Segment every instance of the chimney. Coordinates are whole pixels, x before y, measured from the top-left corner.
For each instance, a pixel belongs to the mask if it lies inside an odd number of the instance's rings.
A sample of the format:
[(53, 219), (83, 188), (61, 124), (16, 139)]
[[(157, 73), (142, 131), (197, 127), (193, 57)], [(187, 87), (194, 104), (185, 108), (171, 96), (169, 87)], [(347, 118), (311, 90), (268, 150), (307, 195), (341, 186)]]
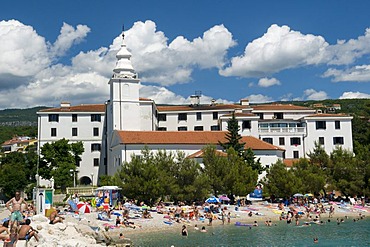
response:
[(200, 103), (200, 96), (198, 95), (191, 95), (190, 97), (191, 101), (191, 105), (194, 106), (198, 106)]
[(245, 106), (249, 106), (249, 100), (247, 99), (241, 99), (240, 101), (240, 105)]
[(61, 103), (60, 107), (63, 108), (70, 108), (70, 102), (61, 102)]

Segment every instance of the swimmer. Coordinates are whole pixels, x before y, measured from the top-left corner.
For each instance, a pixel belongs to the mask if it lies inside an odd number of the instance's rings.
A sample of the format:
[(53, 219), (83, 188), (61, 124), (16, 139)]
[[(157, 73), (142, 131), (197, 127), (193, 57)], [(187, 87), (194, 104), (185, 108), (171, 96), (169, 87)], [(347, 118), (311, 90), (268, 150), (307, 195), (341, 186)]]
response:
[(182, 236), (188, 236), (188, 232), (186, 228), (186, 225), (183, 225), (182, 228), (181, 232)]
[(206, 226), (202, 226), (200, 233), (201, 232), (207, 232), (206, 228), (204, 227)]
[(199, 226), (198, 228), (197, 224), (195, 224), (194, 229), (195, 230), (199, 230)]
[(314, 243), (318, 243), (318, 238), (316, 236), (314, 239)]

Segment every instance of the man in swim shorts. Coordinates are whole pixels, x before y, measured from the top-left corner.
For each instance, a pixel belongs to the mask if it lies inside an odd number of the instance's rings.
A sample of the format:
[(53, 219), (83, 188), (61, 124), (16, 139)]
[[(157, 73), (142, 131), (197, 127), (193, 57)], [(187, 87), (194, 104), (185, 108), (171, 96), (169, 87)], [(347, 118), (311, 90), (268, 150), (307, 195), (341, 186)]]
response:
[(19, 226), (19, 222), (23, 222), (23, 217), (21, 211), (21, 205), (23, 204), (27, 205), (27, 203), (20, 195), (20, 191), (16, 191), (15, 196), (6, 203), (6, 205), (7, 209), (11, 212), (10, 221), (10, 225), (13, 226), (13, 222), (17, 221), (18, 223)]

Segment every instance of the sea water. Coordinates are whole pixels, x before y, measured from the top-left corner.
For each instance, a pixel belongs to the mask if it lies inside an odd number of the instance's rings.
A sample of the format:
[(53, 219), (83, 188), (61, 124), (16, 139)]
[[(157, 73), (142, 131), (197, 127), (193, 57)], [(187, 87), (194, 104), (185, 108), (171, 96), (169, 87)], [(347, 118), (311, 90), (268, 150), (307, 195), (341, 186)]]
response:
[[(259, 246), (362, 246), (370, 246), (370, 219), (366, 219), (355, 222), (351, 218), (346, 220), (338, 225), (335, 219), (322, 225), (318, 225), (314, 224), (306, 227), (298, 227), (293, 224), (287, 224), (285, 221), (277, 222), (276, 226), (269, 227), (260, 222), (261, 226), (249, 228), (245, 226), (225, 225), (216, 224), (211, 227), (206, 226), (208, 231), (204, 233), (194, 230), (192, 226), (188, 226), (189, 235), (186, 237), (181, 236), (180, 230), (174, 232), (168, 225), (168, 231), (152, 233), (139, 233), (130, 237), (135, 247), (142, 246), (172, 246), (176, 247), (185, 246)], [(316, 236), (320, 241), (316, 244), (312, 241)], [(202, 227), (202, 224), (197, 225)]]

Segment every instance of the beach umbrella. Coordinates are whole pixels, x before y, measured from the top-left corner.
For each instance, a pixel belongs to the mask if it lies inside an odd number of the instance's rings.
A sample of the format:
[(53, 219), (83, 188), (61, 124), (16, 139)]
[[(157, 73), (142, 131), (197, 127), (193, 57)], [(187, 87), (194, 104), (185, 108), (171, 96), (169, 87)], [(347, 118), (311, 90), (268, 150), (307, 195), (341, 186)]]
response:
[(315, 196), (311, 193), (308, 193), (303, 196), (307, 197), (311, 197)]
[(219, 203), (220, 201), (220, 199), (214, 196), (213, 196), (209, 198), (204, 202), (211, 203)]
[(79, 202), (77, 205), (77, 207), (80, 213), (91, 213), (92, 209), (90, 205), (91, 204), (89, 204), (86, 202)]
[(222, 195), (218, 197), (220, 198), (219, 199), (222, 201), (230, 201), (230, 200), (226, 195)]
[(297, 193), (292, 196), (294, 197), (303, 197), (303, 194)]

